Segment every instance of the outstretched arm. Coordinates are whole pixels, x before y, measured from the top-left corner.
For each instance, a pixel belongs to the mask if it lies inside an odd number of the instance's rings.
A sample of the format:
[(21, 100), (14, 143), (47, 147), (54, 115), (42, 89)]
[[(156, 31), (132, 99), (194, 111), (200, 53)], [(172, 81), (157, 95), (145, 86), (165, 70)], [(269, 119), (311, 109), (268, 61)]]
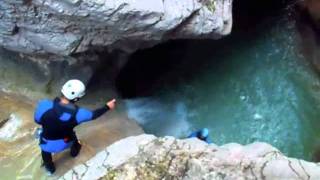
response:
[(97, 109), (92, 112), (92, 118), (91, 119), (93, 120), (99, 117), (105, 113), (110, 109), (108, 106), (104, 105), (103, 107)]
[(114, 109), (115, 108), (115, 104), (116, 100), (114, 99), (110, 101), (105, 105), (104, 106), (93, 111), (92, 111), (82, 108), (79, 109), (77, 115), (76, 114), (76, 119), (79, 125), (80, 124), (89, 121), (97, 119), (99, 117), (105, 113), (110, 109)]
[(208, 137), (206, 140), (206, 141), (208, 144), (212, 144), (213, 143), (211, 139)]
[(187, 138), (190, 138), (197, 137), (197, 133), (199, 132), (194, 132), (190, 134)]

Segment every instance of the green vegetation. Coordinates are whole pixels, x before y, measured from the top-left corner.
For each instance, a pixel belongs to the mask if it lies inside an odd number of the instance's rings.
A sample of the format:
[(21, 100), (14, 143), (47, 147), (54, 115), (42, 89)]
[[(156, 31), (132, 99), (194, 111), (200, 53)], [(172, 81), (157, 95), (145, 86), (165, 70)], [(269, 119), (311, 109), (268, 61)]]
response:
[(119, 172), (119, 171), (114, 169), (107, 172), (109, 173), (105, 174), (107, 175), (103, 177), (98, 180), (115, 180), (116, 179)]
[(208, 1), (206, 5), (208, 9), (212, 12), (214, 12), (216, 8), (215, 5), (215, 0), (208, 0)]

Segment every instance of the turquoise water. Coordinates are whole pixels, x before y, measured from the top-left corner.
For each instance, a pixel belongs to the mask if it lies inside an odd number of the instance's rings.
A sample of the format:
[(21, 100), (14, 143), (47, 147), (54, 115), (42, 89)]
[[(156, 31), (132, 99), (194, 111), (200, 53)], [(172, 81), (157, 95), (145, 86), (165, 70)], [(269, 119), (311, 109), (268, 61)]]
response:
[(152, 95), (144, 97), (137, 97), (126, 101), (129, 117), (138, 121), (147, 132), (162, 136), (171, 135), (178, 137), (184, 137), (194, 130), (204, 127), (208, 127), (211, 133), (210, 135), (214, 142), (219, 145), (232, 142), (246, 144), (257, 141), (269, 142), (287, 155), (310, 160), (313, 152), (320, 142), (320, 82), (317, 75), (304, 58), (299, 51), (298, 35), (293, 22), (283, 18), (277, 22), (272, 20), (257, 27), (254, 31), (245, 33), (236, 33), (229, 37), (222, 40), (209, 42), (193, 42), (183, 47), (181, 61), (172, 62), (174, 65), (162, 73), (160, 77), (152, 85), (158, 88)]

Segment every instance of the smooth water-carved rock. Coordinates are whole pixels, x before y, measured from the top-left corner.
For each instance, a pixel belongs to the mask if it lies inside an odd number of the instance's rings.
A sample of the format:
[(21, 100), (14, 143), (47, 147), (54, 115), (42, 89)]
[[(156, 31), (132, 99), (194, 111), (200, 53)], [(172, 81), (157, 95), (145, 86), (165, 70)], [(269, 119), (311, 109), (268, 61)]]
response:
[(22, 121), (17, 115), (13, 114), (11, 114), (10, 117), (2, 121), (1, 120), (0, 133), (0, 140), (9, 141), (14, 141), (16, 136), (16, 134), (18, 130), (21, 126), (22, 125)]
[(103, 71), (105, 81), (111, 82), (122, 64), (127, 59), (124, 55), (117, 53), (108, 54), (84, 53), (78, 56), (72, 57), (68, 56), (44, 55), (45, 56), (28, 55), (5, 50), (4, 48), (0, 48), (0, 89), (3, 90), (32, 97), (54, 96), (60, 93), (60, 88), (67, 80), (75, 78), (81, 80), (85, 83), (88, 84), (93, 76), (97, 71)]
[(107, 148), (85, 163), (76, 167), (65, 174), (61, 179), (80, 179), (84, 180), (89, 179), (115, 179), (124, 179), (128, 180), (141, 179), (182, 179), (186, 180), (201, 179), (301, 179), (309, 179), (316, 180), (320, 178), (320, 164), (312, 163), (301, 160), (286, 157), (277, 149), (265, 143), (255, 143), (244, 146), (234, 143), (225, 145), (220, 147), (213, 144), (209, 145), (197, 139), (178, 140), (171, 137), (160, 138), (150, 135), (142, 135), (134, 137), (130, 137), (117, 142)]
[(29, 53), (67, 55), (83, 52), (98, 47), (103, 47), (106, 49), (120, 49), (131, 52), (139, 48), (147, 47), (168, 39), (187, 38), (218, 38), (230, 33), (232, 24), (232, 0), (148, 0), (62, 0), (58, 1), (54, 0), (3, 0), (0, 4), (0, 45), (8, 49), (18, 52)]
[[(26, 98), (3, 93), (0, 90), (0, 119), (8, 119), (0, 129), (0, 179), (50, 179), (47, 175), (43, 167), (41, 167), (41, 157), (38, 139), (35, 139), (34, 134), (37, 126), (33, 119), (33, 113), (35, 106), (35, 101), (31, 99)], [(77, 158), (72, 158), (68, 150), (53, 156), (53, 158), (57, 168), (55, 175), (51, 179), (56, 179), (64, 174), (70, 169), (76, 165), (80, 164), (87, 161), (93, 157), (107, 146), (122, 138), (143, 133), (142, 129), (133, 121), (129, 121), (123, 113), (114, 111), (107, 114), (92, 122), (80, 125), (75, 130), (83, 146), (80, 153)], [(85, 106), (93, 110), (95, 106)], [(9, 114), (13, 114), (11, 118)]]

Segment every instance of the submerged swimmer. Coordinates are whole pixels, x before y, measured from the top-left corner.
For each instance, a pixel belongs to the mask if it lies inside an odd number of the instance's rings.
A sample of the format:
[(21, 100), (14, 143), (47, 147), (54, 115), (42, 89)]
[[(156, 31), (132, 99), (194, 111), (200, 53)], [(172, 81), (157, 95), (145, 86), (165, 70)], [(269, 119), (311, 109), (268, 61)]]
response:
[(114, 109), (116, 101), (115, 99), (111, 100), (101, 107), (93, 111), (84, 108), (78, 107), (75, 103), (81, 98), (85, 95), (85, 85), (81, 81), (77, 80), (70, 80), (65, 83), (61, 90), (62, 96), (58, 97), (53, 100), (42, 100), (39, 102), (35, 111), (34, 118), (36, 123), (42, 126), (42, 130), (39, 137), (41, 152), (43, 163), (47, 171), (49, 171), (51, 174), (55, 172), (55, 166), (52, 160), (52, 153), (58, 153), (70, 147), (70, 156), (75, 157), (80, 153), (81, 146), (73, 129), (79, 124), (93, 120), (101, 116), (110, 109)]
[(188, 136), (188, 138), (192, 138), (195, 137), (199, 139), (208, 143), (208, 144), (212, 143), (212, 142), (209, 136), (209, 130), (207, 128), (203, 128), (203, 129), (196, 131), (192, 133)]

